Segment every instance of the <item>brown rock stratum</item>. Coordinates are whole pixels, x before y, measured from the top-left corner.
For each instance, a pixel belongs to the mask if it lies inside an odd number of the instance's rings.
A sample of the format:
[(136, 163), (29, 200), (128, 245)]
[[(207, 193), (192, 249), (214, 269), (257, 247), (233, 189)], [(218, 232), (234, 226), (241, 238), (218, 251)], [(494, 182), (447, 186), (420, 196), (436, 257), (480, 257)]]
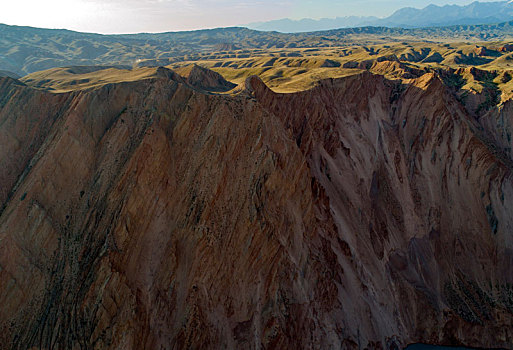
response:
[(34, 90), (11, 78), (0, 78), (0, 348), (5, 349), (398, 349), (412, 342), (483, 347), (511, 347), (513, 340), (513, 188), (511, 146), (513, 113), (510, 101), (480, 117), (471, 115), (433, 73), (415, 79), (394, 81), (369, 73), (321, 82), (312, 90), (290, 94), (275, 94), (254, 76), (237, 95), (216, 95), (205, 92), (173, 74), (163, 71), (155, 78), (60, 94)]

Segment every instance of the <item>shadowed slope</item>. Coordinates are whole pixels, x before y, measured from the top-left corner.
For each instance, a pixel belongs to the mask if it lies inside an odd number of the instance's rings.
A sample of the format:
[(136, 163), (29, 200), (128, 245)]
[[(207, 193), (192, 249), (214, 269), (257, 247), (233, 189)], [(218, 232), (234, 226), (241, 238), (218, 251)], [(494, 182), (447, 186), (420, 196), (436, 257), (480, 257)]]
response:
[[(0, 316), (1, 342), (14, 349), (41, 348), (135, 349), (176, 348), (397, 348), (412, 342), (490, 347), (508, 346), (511, 342), (513, 242), (510, 237), (512, 200), (511, 157), (497, 152), (496, 129), (471, 117), (433, 73), (412, 80), (394, 81), (367, 72), (346, 78), (322, 80), (315, 89), (293, 94), (276, 94), (254, 76), (233, 95), (211, 95), (191, 88), (169, 70), (162, 70), (155, 77), (55, 95), (30, 88), (13, 80), (0, 80), (0, 130), (13, 146), (0, 149), (0, 158), (10, 172), (0, 174), (0, 182), (9, 184), (11, 195), (5, 198), (0, 221), (0, 302), (6, 306)], [(27, 148), (31, 133), (20, 132), (10, 119), (42, 135), (34, 149)], [(47, 108), (39, 117), (19, 111), (19, 105), (38, 106), (41, 100)], [(8, 157), (19, 148), (19, 157)], [(38, 120), (48, 121), (42, 129)]]

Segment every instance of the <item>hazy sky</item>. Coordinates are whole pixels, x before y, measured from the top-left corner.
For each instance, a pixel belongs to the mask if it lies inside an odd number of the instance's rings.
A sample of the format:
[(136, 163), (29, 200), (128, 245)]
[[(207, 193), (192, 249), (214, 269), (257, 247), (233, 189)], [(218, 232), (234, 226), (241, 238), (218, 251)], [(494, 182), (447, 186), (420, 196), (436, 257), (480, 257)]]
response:
[(422, 8), (432, 3), (440, 5), (447, 4), (469, 4), (472, 0), (397, 0), (393, 1), (375, 0), (253, 0), (136, 0), (0, 0), (0, 23), (50, 28), (64, 28), (87, 32), (112, 33), (157, 32), (241, 25), (252, 22), (283, 18), (313, 18), (355, 15), (371, 15), (382, 17), (390, 15), (394, 10), (408, 6)]

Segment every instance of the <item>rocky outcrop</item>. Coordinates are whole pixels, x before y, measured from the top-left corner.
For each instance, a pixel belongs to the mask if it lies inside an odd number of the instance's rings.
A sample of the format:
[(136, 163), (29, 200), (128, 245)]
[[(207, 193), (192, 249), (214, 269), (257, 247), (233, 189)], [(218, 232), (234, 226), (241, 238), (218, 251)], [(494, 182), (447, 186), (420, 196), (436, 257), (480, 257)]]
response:
[(486, 47), (482, 46), (476, 46), (473, 51), (478, 56), (488, 56), (490, 53)]
[(226, 92), (236, 87), (236, 85), (224, 79), (224, 77), (218, 73), (209, 69), (196, 65), (192, 65), (185, 75), (187, 80), (187, 83), (194, 87), (205, 91), (214, 92)]
[[(0, 343), (11, 349), (107, 349), (216, 348), (275, 349), (290, 348), (397, 349), (412, 342), (483, 347), (508, 347), (513, 341), (510, 326), (513, 320), (513, 266), (511, 156), (498, 151), (497, 124), (474, 120), (433, 73), (415, 79), (393, 81), (367, 72), (346, 78), (321, 81), (313, 90), (291, 94), (276, 94), (256, 77), (250, 77), (236, 95), (212, 95), (193, 88), (165, 70), (152, 79), (108, 85), (93, 90), (54, 94), (35, 90), (9, 78), (0, 79), (0, 136), (1, 182), (0, 247)], [(496, 120), (512, 118), (505, 107)]]
[[(395, 84), (368, 73), (340, 81), (327, 81), (317, 89), (300, 94), (263, 96), (262, 101), (290, 127), (298, 145), (307, 158), (312, 172), (324, 188), (330, 204), (328, 209), (336, 225), (339, 239), (345, 238), (351, 252), (348, 264), (357, 261), (356, 267), (345, 267), (344, 271), (360, 271), (345, 276), (339, 289), (347, 293), (350, 285), (353, 293), (339, 299), (350, 301), (342, 306), (350, 321), (340, 326), (367, 339), (386, 339), (383, 330), (389, 329), (390, 334), (409, 334), (398, 338), (431, 343), (460, 344), (485, 347), (508, 346), (511, 335), (501, 320), (511, 320), (511, 270), (512, 254), (508, 231), (512, 221), (506, 208), (508, 193), (511, 189), (511, 158), (497, 150), (495, 142), (480, 132), (483, 126), (476, 126), (451, 96), (446, 93), (441, 81), (431, 73), (405, 84)], [(365, 326), (353, 321), (362, 315), (371, 322)], [(479, 262), (486, 257), (491, 265)], [(298, 114), (298, 110), (303, 110), (303, 119)], [(292, 104), (302, 108), (289, 108)], [(333, 239), (332, 246), (339, 248)], [(337, 256), (344, 256), (336, 249)], [(499, 220), (498, 212), (504, 213)]]
[(369, 70), (373, 73), (377, 74), (391, 77), (407, 79), (416, 78), (420, 77), (427, 72), (424, 70), (409, 66), (407, 63), (395, 61), (382, 61), (380, 62), (375, 62)]
[(513, 50), (513, 45), (511, 44), (508, 44), (501, 46), (498, 51), (501, 52), (512, 52)]

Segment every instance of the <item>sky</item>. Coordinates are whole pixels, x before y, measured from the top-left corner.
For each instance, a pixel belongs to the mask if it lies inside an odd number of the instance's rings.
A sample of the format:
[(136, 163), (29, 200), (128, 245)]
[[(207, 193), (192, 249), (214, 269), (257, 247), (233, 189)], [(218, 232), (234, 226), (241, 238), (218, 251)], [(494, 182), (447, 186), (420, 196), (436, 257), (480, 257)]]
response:
[(80, 0), (0, 0), (0, 23), (47, 28), (62, 28), (80, 31), (109, 34), (120, 33), (159, 32), (233, 26), (262, 21), (285, 18), (299, 19), (304, 18), (342, 17), (352, 15), (386, 17), (398, 9), (406, 6), (422, 8), (430, 4), (456, 4), (460, 5), (469, 4), (473, 0), (398, 0), (392, 1), (376, 0), (246, 0)]

